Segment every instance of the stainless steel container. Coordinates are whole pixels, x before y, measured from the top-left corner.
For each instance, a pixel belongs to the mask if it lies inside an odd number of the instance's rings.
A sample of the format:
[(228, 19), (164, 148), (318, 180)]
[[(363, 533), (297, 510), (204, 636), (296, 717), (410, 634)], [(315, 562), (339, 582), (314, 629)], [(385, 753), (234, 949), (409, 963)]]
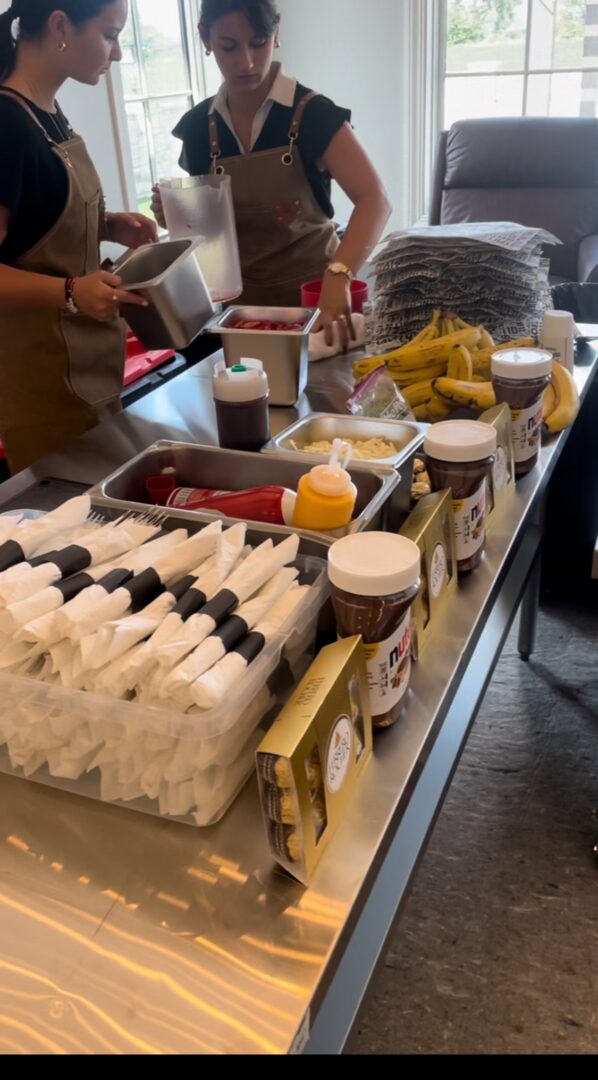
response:
[(334, 414), (314, 413), (309, 416), (299, 420), (270, 441), (263, 449), (263, 453), (292, 453), (307, 454), (310, 460), (320, 461), (327, 456), (304, 451), (306, 445), (323, 441), (333, 442), (337, 438), (358, 441), (380, 438), (396, 445), (396, 453), (391, 457), (362, 460), (355, 459), (355, 464), (392, 466), (398, 468), (423, 441), (426, 428), (414, 422), (374, 419)]
[[(210, 332), (221, 336), (224, 353), (228, 367), (238, 363), (244, 358), (254, 358), (262, 361), (268, 378), (270, 390), (270, 404), (274, 406), (293, 406), (307, 386), (309, 359), (309, 336), (318, 318), (318, 312), (312, 309), (241, 306), (232, 306), (212, 321), (206, 329)], [(267, 331), (235, 329), (235, 325), (242, 320), (251, 320), (295, 323), (302, 322), (302, 329), (293, 331)]]
[[(297, 491), (299, 480), (313, 462), (294, 454), (264, 455), (225, 450), (210, 446), (200, 446), (161, 441), (139, 455), (92, 489), (90, 493), (94, 506), (145, 510), (150, 500), (146, 490), (146, 481), (168, 469), (174, 469), (178, 486), (207, 488), (232, 491), (275, 484)], [(349, 531), (363, 531), (367, 529), (399, 529), (407, 513), (392, 500), (400, 479), (398, 472), (391, 467), (351, 466), (352, 478), (358, 490), (355, 518)], [(300, 550), (302, 554), (322, 556), (330, 545), (347, 531), (331, 534), (280, 526), (251, 523), (249, 527), (250, 542), (259, 537), (276, 536), (284, 537), (298, 531), (302, 540)], [(178, 510), (169, 510), (169, 516), (184, 521), (208, 522), (222, 516), (207, 512)], [(234, 524), (233, 520), (224, 518), (225, 524)]]
[(122, 279), (124, 288), (141, 294), (149, 303), (148, 309), (135, 305), (123, 306), (123, 313), (130, 327), (146, 348), (185, 348), (194, 340), (213, 316), (214, 308), (195, 254), (202, 240), (186, 239), (147, 245), (127, 253), (115, 265), (114, 270)]
[(366, 439), (380, 435), (394, 443), (400, 448), (394, 458), (351, 462), (350, 469), (352, 475), (357, 468), (384, 469), (393, 468), (398, 470), (399, 482), (391, 497), (393, 516), (403, 521), (411, 510), (415, 458), (423, 443), (428, 426), (411, 422), (371, 419), (344, 415), (315, 413), (298, 421), (271, 440), (263, 450), (264, 455), (293, 455), (307, 466), (323, 461), (326, 457), (295, 449), (310, 442), (340, 438)]

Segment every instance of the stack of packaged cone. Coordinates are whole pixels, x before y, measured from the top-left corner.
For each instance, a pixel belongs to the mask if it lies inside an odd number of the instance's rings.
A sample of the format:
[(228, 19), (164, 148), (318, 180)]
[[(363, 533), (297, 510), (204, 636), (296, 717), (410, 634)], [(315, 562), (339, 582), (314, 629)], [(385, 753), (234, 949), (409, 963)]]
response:
[(375, 260), (375, 301), (368, 334), (368, 346), (377, 350), (398, 346), (410, 340), (431, 319), (435, 308), (457, 310), (467, 323), (485, 326), (491, 335), (500, 341), (528, 336), (537, 337), (544, 312), (551, 304), (549, 285), (549, 264), (544, 248), (561, 242), (547, 232), (508, 223), (472, 223), (460, 225), (418, 227), (389, 236), (382, 251)]

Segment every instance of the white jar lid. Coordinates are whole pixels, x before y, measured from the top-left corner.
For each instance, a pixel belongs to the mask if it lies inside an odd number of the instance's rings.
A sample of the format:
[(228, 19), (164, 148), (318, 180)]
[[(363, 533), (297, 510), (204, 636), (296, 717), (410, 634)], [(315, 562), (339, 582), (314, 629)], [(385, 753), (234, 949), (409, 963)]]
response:
[(497, 431), (490, 425), (479, 421), (459, 420), (450, 420), (433, 425), (426, 436), (424, 446), (425, 453), (434, 459), (452, 463), (470, 463), (487, 459), (496, 453), (497, 445)]
[(268, 380), (260, 360), (247, 358), (242, 359), (240, 363), (232, 367), (227, 367), (224, 361), (220, 361), (215, 365), (213, 381), (213, 395), (215, 400), (224, 403), (240, 403), (254, 401), (265, 397), (269, 391)]
[(542, 378), (552, 374), (553, 355), (544, 349), (520, 348), (494, 354), (492, 358), (492, 374), (507, 380), (518, 382)]
[(410, 589), (417, 585), (421, 572), (421, 558), (419, 546), (409, 539), (396, 534), (377, 532), (365, 532), (346, 537), (336, 542), (329, 550), (328, 561), (329, 580), (333, 586), (351, 594), (364, 597), (379, 597), (390, 596)]

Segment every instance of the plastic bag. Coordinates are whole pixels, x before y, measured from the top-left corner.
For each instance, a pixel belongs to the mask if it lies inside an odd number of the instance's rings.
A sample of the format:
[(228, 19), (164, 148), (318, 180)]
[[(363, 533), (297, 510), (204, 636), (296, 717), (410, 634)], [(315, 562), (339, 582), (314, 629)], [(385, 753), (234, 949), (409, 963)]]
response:
[(408, 403), (383, 364), (360, 382), (353, 394), (346, 403), (347, 411), (354, 416), (396, 420), (414, 420), (414, 416)]

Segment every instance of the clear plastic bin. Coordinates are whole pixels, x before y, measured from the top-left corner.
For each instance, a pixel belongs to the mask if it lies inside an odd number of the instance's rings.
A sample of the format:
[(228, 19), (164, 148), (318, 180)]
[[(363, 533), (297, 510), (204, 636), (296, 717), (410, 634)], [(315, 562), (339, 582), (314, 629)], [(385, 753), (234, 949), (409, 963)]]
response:
[(171, 240), (200, 238), (202, 242), (196, 252), (196, 258), (199, 263), (214, 303), (228, 302), (240, 296), (243, 288), (231, 183), (229, 176), (210, 175), (197, 177), (174, 178), (160, 181), (160, 190), (166, 223)]
[(51, 685), (30, 678), (0, 674), (0, 770), (73, 792), (201, 827), (219, 821), (253, 771), (256, 746), (313, 659), (319, 613), (328, 596), (326, 563), (314, 557), (299, 557), (295, 565), (300, 569), (300, 583), (313, 586), (291, 619), (269, 643), (225, 703), (207, 712), (183, 714)]

